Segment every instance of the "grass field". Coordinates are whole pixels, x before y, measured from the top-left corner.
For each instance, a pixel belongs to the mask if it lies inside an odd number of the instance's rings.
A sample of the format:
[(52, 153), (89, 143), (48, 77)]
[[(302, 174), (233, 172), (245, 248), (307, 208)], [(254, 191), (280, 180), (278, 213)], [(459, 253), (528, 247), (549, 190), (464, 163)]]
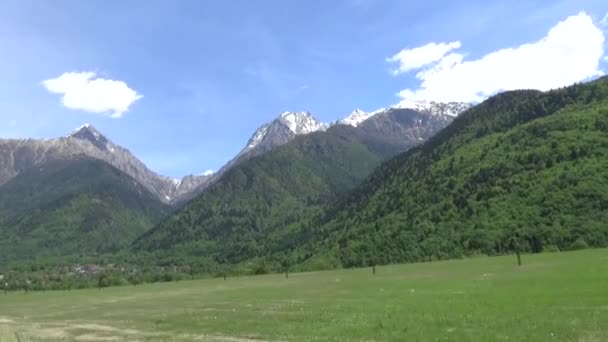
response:
[(514, 256), (486, 258), (378, 267), (375, 277), (370, 269), (359, 269), (293, 274), (287, 279), (281, 275), (188, 281), (116, 288), (28, 293), (11, 293), (0, 296), (0, 341), (57, 340), (172, 340), (233, 341), (266, 340), (315, 340), (484, 341), (608, 341), (608, 249), (523, 256), (524, 265), (517, 268)]

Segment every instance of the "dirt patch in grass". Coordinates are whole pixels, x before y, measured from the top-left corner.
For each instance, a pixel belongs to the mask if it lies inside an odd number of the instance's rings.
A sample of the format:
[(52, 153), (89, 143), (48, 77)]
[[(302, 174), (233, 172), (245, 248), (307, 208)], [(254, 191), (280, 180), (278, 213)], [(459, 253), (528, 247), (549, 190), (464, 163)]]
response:
[(96, 331), (111, 332), (128, 335), (138, 335), (144, 333), (137, 330), (131, 329), (122, 329), (110, 326), (93, 323), (87, 324), (74, 324), (67, 327), (68, 329), (91, 330)]
[(77, 341), (116, 341), (120, 340), (120, 338), (116, 336), (100, 336), (93, 334), (82, 334), (84, 335), (79, 335), (75, 337), (76, 342)]

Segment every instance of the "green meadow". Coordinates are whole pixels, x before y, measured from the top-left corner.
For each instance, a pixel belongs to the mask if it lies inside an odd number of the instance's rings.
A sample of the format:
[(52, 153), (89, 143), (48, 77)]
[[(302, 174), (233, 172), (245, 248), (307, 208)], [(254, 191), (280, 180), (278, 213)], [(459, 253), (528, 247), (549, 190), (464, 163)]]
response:
[(78, 340), (83, 341), (190, 341), (246, 341), (255, 340), (286, 341), (554, 341), (608, 341), (608, 249), (522, 255), (523, 265), (518, 268), (515, 256), (487, 257), (460, 260), (376, 267), (376, 275), (368, 268), (305, 273), (267, 275), (224, 279), (220, 278), (97, 289), (0, 294), (0, 341)]

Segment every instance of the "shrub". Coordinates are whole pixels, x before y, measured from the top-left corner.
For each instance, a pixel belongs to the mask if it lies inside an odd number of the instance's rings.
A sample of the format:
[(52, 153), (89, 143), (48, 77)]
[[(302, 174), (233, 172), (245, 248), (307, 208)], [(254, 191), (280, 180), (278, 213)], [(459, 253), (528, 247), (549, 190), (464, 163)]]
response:
[(543, 248), (543, 252), (558, 252), (561, 250), (555, 245), (549, 245)]
[(584, 238), (580, 237), (572, 243), (569, 247), (570, 250), (577, 250), (589, 248), (588, 244), (587, 243)]

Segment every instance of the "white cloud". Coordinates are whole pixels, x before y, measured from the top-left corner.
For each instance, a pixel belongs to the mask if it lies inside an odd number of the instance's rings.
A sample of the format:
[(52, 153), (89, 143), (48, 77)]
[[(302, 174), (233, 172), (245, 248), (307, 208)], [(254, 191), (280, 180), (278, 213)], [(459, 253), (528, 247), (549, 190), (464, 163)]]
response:
[(114, 118), (118, 118), (122, 117), (123, 113), (127, 112), (131, 104), (144, 97), (129, 87), (125, 82), (117, 80), (98, 78), (94, 72), (67, 72), (56, 78), (43, 81), (42, 84), (49, 92), (62, 95), (61, 101), (64, 106), (71, 109), (76, 109), (96, 113), (106, 114)]
[(205, 176), (209, 176), (213, 174), (215, 172), (212, 170), (208, 170), (204, 172), (200, 175)]
[[(465, 60), (463, 54), (455, 52), (443, 56), (430, 65), (420, 70), (415, 76), (421, 83), (416, 89), (404, 89), (398, 94), (402, 99), (401, 104), (425, 100), (478, 102), (500, 91), (519, 89), (532, 89), (547, 90), (567, 85), (604, 74), (599, 66), (604, 54), (604, 35), (601, 29), (594, 24), (590, 16), (582, 12), (575, 16), (571, 16), (555, 25), (542, 40), (511, 48), (507, 48), (492, 52), (476, 60)], [(403, 63), (398, 70), (404, 69)], [(395, 62), (402, 62), (399, 58)]]
[(404, 49), (391, 57), (387, 58), (387, 62), (399, 62), (399, 67), (392, 71), (395, 75), (419, 68), (440, 60), (448, 53), (453, 50), (461, 47), (461, 43), (458, 41), (455, 42), (447, 43), (432, 43), (419, 47), (411, 49)]

